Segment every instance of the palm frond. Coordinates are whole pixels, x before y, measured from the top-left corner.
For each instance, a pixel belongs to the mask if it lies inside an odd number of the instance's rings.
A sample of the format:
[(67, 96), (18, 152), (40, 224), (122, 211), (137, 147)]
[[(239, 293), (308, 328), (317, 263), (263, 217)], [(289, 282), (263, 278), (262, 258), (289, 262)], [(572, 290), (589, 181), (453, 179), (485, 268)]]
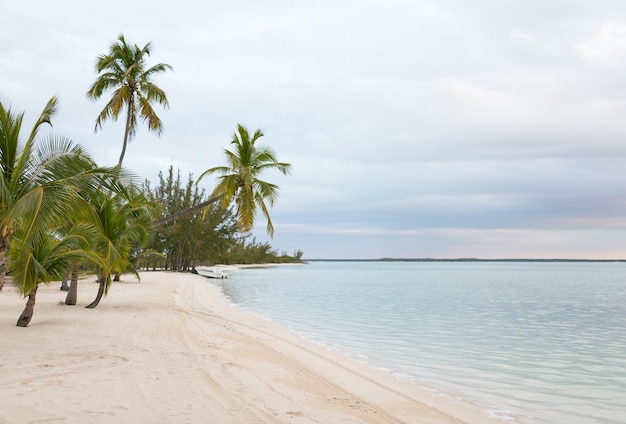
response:
[(13, 171), (16, 165), (20, 145), (19, 140), (19, 136), (22, 124), (24, 113), (15, 114), (10, 108), (5, 108), (1, 101), (0, 103), (0, 165), (3, 179), (7, 185), (10, 182), (12, 177)]

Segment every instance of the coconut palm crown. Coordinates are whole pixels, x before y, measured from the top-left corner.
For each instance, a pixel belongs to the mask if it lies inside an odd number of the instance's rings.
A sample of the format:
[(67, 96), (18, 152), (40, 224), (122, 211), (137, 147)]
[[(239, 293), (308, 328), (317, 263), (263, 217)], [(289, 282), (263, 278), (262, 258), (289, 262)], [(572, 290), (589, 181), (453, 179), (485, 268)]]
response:
[(116, 122), (120, 113), (125, 109), (126, 113), (126, 124), (122, 149), (117, 166), (121, 167), (128, 143), (134, 138), (136, 132), (138, 117), (146, 122), (150, 131), (160, 135), (163, 127), (161, 119), (157, 115), (152, 105), (156, 103), (168, 108), (169, 103), (165, 92), (151, 81), (153, 75), (173, 69), (171, 65), (162, 63), (149, 67), (146, 62), (146, 57), (150, 55), (152, 43), (148, 43), (142, 48), (135, 44), (128, 44), (122, 34), (111, 46), (108, 54), (99, 55), (95, 68), (99, 75), (87, 93), (89, 99), (96, 101), (109, 89), (114, 89), (112, 97), (96, 119), (95, 130), (101, 129), (104, 122), (110, 119)]
[(198, 178), (198, 182), (207, 175), (218, 174), (218, 182), (211, 197), (219, 197), (223, 207), (227, 207), (230, 203), (235, 201), (237, 221), (241, 231), (245, 233), (252, 229), (256, 213), (259, 209), (267, 220), (267, 233), (273, 237), (274, 230), (266, 200), (272, 207), (278, 196), (279, 187), (275, 184), (259, 179), (260, 174), (268, 170), (275, 169), (286, 175), (290, 172), (291, 164), (277, 161), (275, 154), (271, 148), (261, 145), (257, 145), (257, 141), (263, 136), (262, 130), (256, 130), (252, 136), (243, 125), (239, 124), (232, 140), (233, 150), (224, 149), (228, 165), (211, 168), (207, 170)]

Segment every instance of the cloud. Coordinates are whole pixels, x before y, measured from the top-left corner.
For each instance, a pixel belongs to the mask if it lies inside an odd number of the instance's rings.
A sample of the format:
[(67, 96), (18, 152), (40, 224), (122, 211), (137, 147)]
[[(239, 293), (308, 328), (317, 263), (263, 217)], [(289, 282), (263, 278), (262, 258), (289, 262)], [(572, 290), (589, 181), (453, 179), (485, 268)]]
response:
[(592, 65), (607, 66), (622, 66), (626, 60), (626, 22), (607, 21), (602, 23), (595, 33), (587, 39), (576, 44), (577, 50), (584, 61)]
[[(610, 1), (584, 2), (530, 1), (526, 2), (402, 1), (292, 2), (288, 1), (176, 2), (109, 2), (106, 8), (93, 2), (31, 0), (1, 4), (0, 41), (5, 47), (0, 58), (0, 97), (26, 113), (26, 119), (33, 121), (49, 97), (58, 93), (62, 105), (53, 130), (83, 143), (101, 164), (115, 164), (121, 147), (123, 123), (109, 124), (94, 134), (94, 120), (103, 104), (86, 101), (85, 92), (96, 76), (93, 64), (121, 32), (137, 44), (153, 43), (151, 63), (164, 62), (174, 66), (174, 72), (158, 76), (157, 82), (168, 94), (172, 109), (158, 111), (166, 127), (160, 139), (140, 129), (127, 152), (126, 166), (152, 181), (171, 165), (196, 175), (220, 163), (237, 123), (265, 130), (264, 141), (275, 149), (280, 160), (293, 163), (293, 176), (267, 175), (281, 186), (281, 195), (271, 214), (277, 231), (273, 245), (288, 251), (302, 249), (307, 257), (457, 256), (616, 257), (623, 253), (624, 171), (626, 128), (623, 124), (625, 83), (621, 65), (625, 64), (626, 5)], [(254, 234), (265, 239), (263, 222)], [(201, 184), (209, 192), (213, 184), (209, 178)]]

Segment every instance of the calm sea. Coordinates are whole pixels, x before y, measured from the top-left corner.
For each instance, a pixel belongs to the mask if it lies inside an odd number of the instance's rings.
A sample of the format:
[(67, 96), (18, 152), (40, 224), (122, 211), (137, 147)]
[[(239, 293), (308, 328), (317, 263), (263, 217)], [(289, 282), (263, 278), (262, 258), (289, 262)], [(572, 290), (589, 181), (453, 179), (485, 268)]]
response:
[(233, 303), (296, 331), (302, 336), (424, 386), (438, 389), (437, 395), (450, 394), (481, 406), (488, 413), (510, 422), (568, 424), (626, 424), (626, 263), (511, 263), (377, 262), (314, 262), (303, 266), (234, 270), (226, 280), (214, 280)]

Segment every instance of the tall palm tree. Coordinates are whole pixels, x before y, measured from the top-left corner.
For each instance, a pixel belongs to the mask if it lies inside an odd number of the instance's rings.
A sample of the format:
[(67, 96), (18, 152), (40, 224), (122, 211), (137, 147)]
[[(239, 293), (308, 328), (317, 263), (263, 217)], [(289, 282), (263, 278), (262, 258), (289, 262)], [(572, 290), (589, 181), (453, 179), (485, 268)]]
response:
[(169, 104), (165, 92), (151, 81), (153, 75), (173, 69), (169, 64), (160, 63), (148, 68), (145, 58), (150, 55), (152, 43), (148, 43), (142, 48), (135, 44), (129, 45), (122, 34), (117, 39), (110, 47), (109, 53), (101, 55), (97, 58), (96, 69), (99, 75), (87, 93), (87, 97), (95, 101), (99, 99), (106, 90), (113, 89), (113, 95), (96, 120), (95, 129), (102, 128), (103, 122), (109, 119), (116, 121), (121, 111), (126, 107), (126, 122), (122, 149), (117, 166), (122, 166), (128, 142), (132, 140), (135, 135), (138, 117), (147, 122), (149, 131), (156, 132), (159, 136), (162, 131), (162, 123), (152, 106), (155, 102), (167, 108)]
[(234, 201), (236, 208), (237, 221), (241, 231), (245, 233), (252, 229), (256, 213), (259, 209), (267, 220), (267, 233), (273, 237), (274, 229), (266, 202), (266, 199), (271, 207), (277, 198), (279, 187), (275, 184), (259, 179), (260, 174), (268, 170), (275, 169), (286, 175), (290, 172), (291, 164), (278, 162), (275, 154), (270, 147), (255, 144), (264, 135), (260, 129), (256, 130), (251, 137), (247, 129), (239, 123), (231, 143), (234, 147), (232, 151), (227, 149), (224, 150), (228, 165), (211, 168), (207, 170), (198, 178), (198, 182), (207, 175), (218, 174), (218, 183), (212, 194), (212, 198), (219, 198), (224, 209)]
[[(58, 220), (73, 216), (81, 208), (85, 209), (84, 203), (76, 201), (81, 190), (91, 190), (103, 185), (109, 189), (114, 186), (105, 184), (104, 177), (115, 181), (124, 176), (120, 169), (98, 168), (95, 163), (80, 146), (73, 144), (69, 139), (50, 135), (39, 143), (37, 135), (43, 124), (50, 124), (58, 109), (58, 100), (53, 96), (47, 103), (24, 143), (21, 143), (20, 138), (24, 113), (16, 113), (0, 103), (0, 268), (6, 269), (5, 255), (9, 250), (12, 233), (20, 230), (22, 240), (30, 240), (36, 236), (43, 237), (48, 231), (57, 227)], [(0, 282), (5, 277), (2, 272)]]

